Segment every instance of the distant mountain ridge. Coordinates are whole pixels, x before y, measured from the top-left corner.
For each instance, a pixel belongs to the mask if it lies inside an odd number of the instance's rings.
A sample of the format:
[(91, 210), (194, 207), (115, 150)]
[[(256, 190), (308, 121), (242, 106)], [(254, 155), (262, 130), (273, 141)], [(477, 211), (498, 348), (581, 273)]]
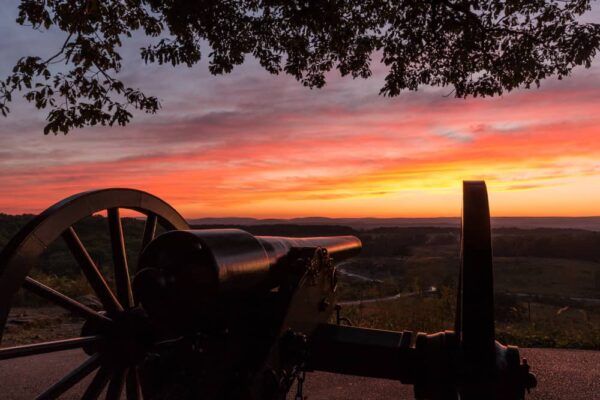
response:
[[(347, 226), (357, 229), (370, 229), (380, 227), (460, 227), (460, 217), (420, 218), (332, 218), (316, 217), (308, 217), (285, 219), (264, 219), (237, 217), (211, 218), (199, 218), (187, 220), (192, 225), (243, 225), (247, 226), (288, 224), (301, 225), (336, 225)], [(600, 216), (592, 217), (492, 217), (492, 228), (519, 228), (523, 229), (546, 228), (575, 229), (581, 229), (593, 231), (600, 231)]]

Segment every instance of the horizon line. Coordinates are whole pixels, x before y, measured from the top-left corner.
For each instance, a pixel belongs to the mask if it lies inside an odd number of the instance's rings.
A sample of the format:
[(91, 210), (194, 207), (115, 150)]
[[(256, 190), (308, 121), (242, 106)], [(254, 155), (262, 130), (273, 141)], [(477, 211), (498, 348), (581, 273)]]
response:
[[(447, 216), (366, 216), (351, 216), (335, 217), (315, 215), (282, 217), (269, 217), (241, 216), (230, 215), (228, 216), (202, 216), (188, 217), (184, 216), (185, 220), (206, 219), (243, 219), (266, 220), (284, 220), (307, 219), (353, 219), (357, 220), (364, 219), (378, 219), (382, 220), (399, 219), (460, 219), (461, 215)], [(600, 214), (598, 215), (572, 216), (566, 215), (550, 215), (534, 216), (530, 215), (520, 216), (519, 215), (497, 216), (491, 215), (490, 219), (509, 218), (537, 219), (548, 218), (582, 219), (600, 218)], [(0, 215), (14, 216), (39, 215), (41, 213), (9, 213), (0, 211)], [(136, 218), (134, 215), (132, 218)]]

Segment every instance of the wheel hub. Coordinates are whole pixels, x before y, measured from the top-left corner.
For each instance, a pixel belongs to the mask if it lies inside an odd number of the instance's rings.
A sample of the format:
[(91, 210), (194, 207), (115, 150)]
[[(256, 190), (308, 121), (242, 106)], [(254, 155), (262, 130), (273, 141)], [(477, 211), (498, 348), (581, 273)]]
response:
[(87, 354), (100, 353), (109, 358), (117, 364), (128, 365), (136, 364), (142, 361), (151, 349), (154, 342), (154, 334), (151, 323), (146, 314), (141, 308), (137, 307), (111, 315), (112, 323), (103, 326), (91, 320), (86, 321), (82, 328), (82, 336), (100, 336), (104, 339), (99, 344), (93, 344), (83, 347)]

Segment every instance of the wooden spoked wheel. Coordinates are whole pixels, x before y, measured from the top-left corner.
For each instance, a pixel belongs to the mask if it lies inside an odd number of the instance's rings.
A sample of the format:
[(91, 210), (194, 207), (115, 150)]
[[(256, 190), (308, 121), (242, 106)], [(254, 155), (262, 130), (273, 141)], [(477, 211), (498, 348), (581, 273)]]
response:
[[(493, 274), (490, 213), (486, 186), (484, 181), (464, 181), (463, 186), (463, 201), (461, 243), (461, 266), (459, 278), (457, 310), (455, 331), (462, 344), (466, 373), (469, 381), (477, 382), (476, 387), (465, 389), (465, 393), (461, 393), (461, 399), (469, 400), (479, 398), (482, 393), (491, 393), (491, 381), (495, 368), (495, 331)], [(470, 392), (476, 393), (471, 396)]]
[[(95, 399), (106, 390), (106, 399), (120, 399), (124, 391), (128, 400), (142, 398), (141, 387), (136, 366), (153, 345), (146, 318), (134, 299), (120, 213), (121, 209), (133, 210), (147, 216), (141, 242), (142, 249), (153, 239), (158, 225), (166, 230), (189, 229), (185, 220), (169, 205), (157, 197), (141, 191), (126, 189), (106, 189), (76, 194), (50, 207), (27, 224), (6, 246), (0, 254), (0, 341), (4, 333), (12, 301), (20, 288), (33, 293), (85, 320), (80, 336), (46, 342), (0, 348), (0, 368), (3, 360), (80, 348), (88, 355), (87, 359), (39, 394), (37, 399), (55, 399), (68, 391), (87, 377), (96, 373), (82, 395), (82, 399)], [(99, 311), (29, 276), (31, 271), (47, 248), (54, 242), (63, 239), (69, 250), (103, 309)], [(85, 218), (106, 210), (112, 255), (114, 291), (73, 228), (75, 224)]]

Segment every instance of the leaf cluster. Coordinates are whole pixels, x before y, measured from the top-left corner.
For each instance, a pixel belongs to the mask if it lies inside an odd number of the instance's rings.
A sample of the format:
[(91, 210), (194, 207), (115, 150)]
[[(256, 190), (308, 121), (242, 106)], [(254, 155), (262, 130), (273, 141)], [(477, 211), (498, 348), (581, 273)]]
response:
[(578, 65), (589, 67), (600, 45), (600, 24), (579, 22), (578, 17), (590, 9), (590, 0), (294, 0), (21, 0), (17, 23), (41, 30), (56, 27), (65, 32), (66, 39), (56, 54), (46, 59), (35, 56), (20, 58), (9, 77), (0, 82), (0, 112), (6, 117), (14, 91), (23, 92), (25, 99), (41, 109), (49, 109), (45, 133), (67, 133), (70, 129), (93, 125), (126, 125), (132, 118), (131, 107), (153, 114), (160, 108), (159, 100), (119, 81), (122, 42), (138, 31), (149, 38), (149, 44), (139, 50), (142, 60), (147, 63), (194, 66), (206, 51), (211, 74), (228, 74), (248, 56), (254, 56), (269, 73), (287, 73), (309, 88), (319, 88), (325, 85), (328, 72), (336, 68), (343, 77), (367, 78), (372, 75), (373, 57), (388, 68), (381, 94), (394, 97), (405, 90), (417, 90), (421, 85), (448, 86), (457, 97), (498, 95), (519, 87), (539, 86), (542, 80), (552, 76), (565, 77)]

